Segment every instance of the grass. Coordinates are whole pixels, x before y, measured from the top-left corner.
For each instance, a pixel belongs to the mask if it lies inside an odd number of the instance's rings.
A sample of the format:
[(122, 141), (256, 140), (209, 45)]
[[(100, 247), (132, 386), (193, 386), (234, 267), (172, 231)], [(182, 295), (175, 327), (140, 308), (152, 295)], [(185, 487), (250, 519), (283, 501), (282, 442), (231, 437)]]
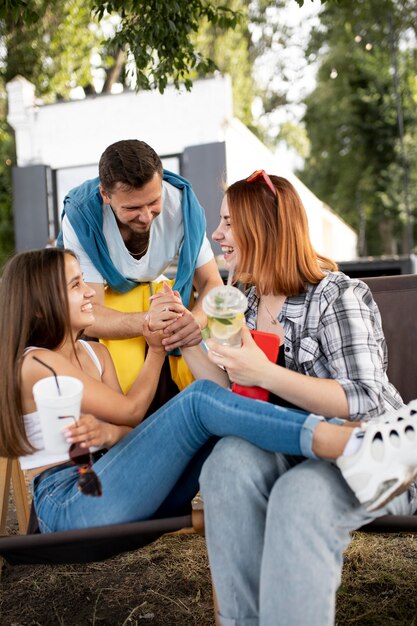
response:
[[(6, 626), (151, 626), (210, 626), (214, 625), (210, 576), (204, 539), (196, 535), (168, 535), (143, 549), (125, 554), (104, 562), (85, 565), (5, 567), (0, 582), (0, 626)], [(342, 583), (337, 596), (336, 626), (358, 625), (363, 626), (417, 626), (417, 537), (410, 535), (371, 535), (356, 533), (345, 557)], [(286, 623), (277, 619), (277, 625)], [(16, 529), (12, 520), (11, 531)]]
[(346, 553), (342, 583), (337, 595), (337, 625), (357, 624), (363, 626), (417, 626), (417, 537), (413, 535), (367, 535), (363, 533), (356, 533), (353, 541)]
[(0, 584), (0, 622), (2, 626), (50, 625), (105, 626), (147, 624), (152, 626), (167, 625), (204, 625), (213, 623), (212, 603), (210, 581), (204, 542), (199, 536), (167, 536), (142, 550), (125, 554), (104, 562), (85, 565), (5, 567)]

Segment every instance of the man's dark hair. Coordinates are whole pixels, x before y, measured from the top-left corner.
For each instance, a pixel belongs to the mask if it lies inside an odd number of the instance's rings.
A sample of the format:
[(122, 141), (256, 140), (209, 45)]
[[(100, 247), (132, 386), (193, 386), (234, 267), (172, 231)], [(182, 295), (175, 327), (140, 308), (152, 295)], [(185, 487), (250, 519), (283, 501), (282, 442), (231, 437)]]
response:
[(133, 188), (141, 188), (151, 180), (156, 172), (162, 177), (163, 169), (161, 159), (153, 149), (149, 145), (142, 141), (136, 140), (121, 140), (107, 147), (100, 159), (99, 164), (99, 176), (100, 182), (105, 192), (109, 194), (113, 191), (117, 183), (120, 183), (125, 190), (129, 190)]

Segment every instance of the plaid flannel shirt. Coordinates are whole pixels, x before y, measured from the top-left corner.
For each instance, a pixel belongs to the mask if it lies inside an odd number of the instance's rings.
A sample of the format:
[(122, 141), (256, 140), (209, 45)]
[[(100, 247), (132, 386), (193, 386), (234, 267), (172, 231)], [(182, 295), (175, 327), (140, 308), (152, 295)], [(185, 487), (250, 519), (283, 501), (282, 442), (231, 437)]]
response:
[[(370, 419), (390, 410), (399, 408), (403, 403), (399, 393), (387, 378), (387, 348), (382, 328), (380, 313), (369, 288), (364, 282), (350, 278), (341, 272), (328, 272), (318, 285), (307, 285), (306, 291), (301, 295), (287, 297), (278, 318), (285, 331), (284, 350), (286, 368), (306, 375), (337, 380), (344, 390), (348, 401), (350, 420)], [(247, 325), (251, 330), (256, 328), (257, 311), (259, 299), (254, 286), (248, 290), (248, 308), (245, 315)]]

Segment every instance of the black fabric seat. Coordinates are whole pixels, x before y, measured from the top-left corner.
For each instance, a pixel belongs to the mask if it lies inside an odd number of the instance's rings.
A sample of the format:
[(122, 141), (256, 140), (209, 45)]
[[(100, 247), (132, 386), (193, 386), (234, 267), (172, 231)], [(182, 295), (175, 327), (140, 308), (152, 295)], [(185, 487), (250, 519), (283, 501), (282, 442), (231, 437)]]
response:
[[(384, 332), (388, 347), (388, 375), (389, 379), (399, 391), (405, 403), (417, 398), (417, 343), (416, 322), (417, 300), (417, 274), (382, 277), (363, 278), (370, 288), (380, 310)], [(364, 526), (359, 530), (370, 533), (399, 533), (404, 532), (417, 533), (417, 515), (411, 516), (383, 516)]]
[(33, 534), (21, 535), (12, 535), (0, 538), (0, 554), (11, 564), (50, 564), (85, 563), (104, 560), (123, 552), (139, 549), (154, 541), (164, 534), (192, 527), (192, 515), (185, 515), (179, 517), (112, 525), (86, 529), (42, 534), (38, 532)]

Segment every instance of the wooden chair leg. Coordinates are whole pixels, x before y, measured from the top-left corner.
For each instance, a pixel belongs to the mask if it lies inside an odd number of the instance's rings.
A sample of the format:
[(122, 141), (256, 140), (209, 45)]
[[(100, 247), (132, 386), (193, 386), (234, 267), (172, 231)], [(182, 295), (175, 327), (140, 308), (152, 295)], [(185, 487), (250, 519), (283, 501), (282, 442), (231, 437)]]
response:
[(12, 481), (16, 513), (20, 534), (26, 534), (28, 526), (30, 510), (29, 504), (28, 491), (24, 475), (20, 467), (18, 460), (12, 460)]
[(10, 489), (10, 485), (13, 484), (13, 493), (19, 530), (21, 534), (26, 534), (29, 520), (29, 513), (30, 511), (28, 493), (24, 475), (20, 467), (18, 460), (0, 458), (0, 535), (5, 535), (9, 502)]
[(5, 458), (0, 458), (0, 535), (4, 535), (6, 527), (9, 501), (10, 488), (12, 469), (12, 460)]
[[(12, 460), (5, 458), (0, 458), (0, 535), (4, 535), (6, 528), (9, 499), (12, 468)], [(0, 578), (4, 562), (3, 558), (0, 556)]]

